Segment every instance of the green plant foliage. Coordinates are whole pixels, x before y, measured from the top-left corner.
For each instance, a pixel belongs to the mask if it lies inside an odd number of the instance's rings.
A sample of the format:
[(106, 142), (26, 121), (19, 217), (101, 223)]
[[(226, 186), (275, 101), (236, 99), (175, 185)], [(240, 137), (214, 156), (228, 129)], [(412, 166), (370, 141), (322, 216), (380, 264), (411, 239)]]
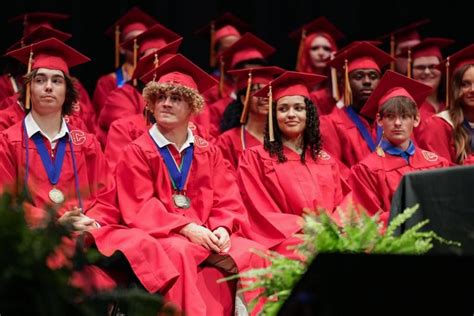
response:
[(338, 225), (325, 211), (305, 212), (302, 234), (298, 235), (303, 241), (294, 249), (307, 260), (301, 261), (289, 259), (275, 252), (258, 253), (269, 260), (271, 264), (267, 268), (251, 270), (222, 280), (227, 280), (240, 278), (244, 286), (242, 291), (246, 291), (258, 289), (264, 289), (259, 297), (252, 302), (251, 309), (257, 300), (263, 297), (267, 300), (261, 315), (276, 315), (282, 304), (290, 294), (292, 289), (303, 275), (309, 265), (318, 253), (366, 253), (389, 254), (425, 254), (433, 247), (433, 240), (446, 244), (460, 246), (460, 244), (452, 241), (445, 240), (432, 231), (420, 231), (428, 222), (428, 220), (419, 223), (399, 236), (394, 236), (395, 230), (409, 219), (419, 209), (417, 204), (397, 216), (388, 226), (384, 233), (378, 216), (369, 216), (364, 212), (357, 212), (351, 207), (343, 213), (341, 212), (342, 225)]
[[(90, 249), (85, 253), (77, 248), (74, 254), (63, 267), (53, 270), (48, 267), (47, 261), (61, 243), (63, 239), (71, 237), (68, 230), (55, 224), (54, 220), (46, 220), (43, 227), (32, 229), (27, 225), (21, 201), (15, 201), (9, 194), (4, 194), (0, 199), (0, 243), (2, 247), (0, 254), (0, 315), (47, 315), (51, 316), (100, 315), (106, 315), (108, 307), (116, 301), (122, 310), (126, 309), (128, 315), (156, 315), (163, 303), (161, 297), (156, 295), (151, 295), (141, 289), (125, 290), (116, 290), (87, 297), (78, 289), (73, 287), (68, 283), (74, 270), (80, 270), (84, 265), (96, 262), (101, 256), (96, 250)], [(49, 218), (53, 218), (54, 210), (49, 210)]]

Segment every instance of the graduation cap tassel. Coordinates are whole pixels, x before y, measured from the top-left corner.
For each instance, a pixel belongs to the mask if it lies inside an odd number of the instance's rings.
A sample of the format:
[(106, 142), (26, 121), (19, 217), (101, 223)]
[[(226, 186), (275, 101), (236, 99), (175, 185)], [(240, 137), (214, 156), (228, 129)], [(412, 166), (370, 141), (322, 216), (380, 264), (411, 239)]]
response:
[[(137, 41), (138, 40), (134, 39), (133, 50), (133, 69), (135, 70), (137, 65), (138, 57), (138, 51), (139, 45), (138, 47)], [(137, 86), (137, 79), (134, 79), (133, 82), (133, 86)]]
[(222, 98), (224, 93), (223, 91), (224, 87), (224, 62), (221, 56), (220, 65), (220, 76), (219, 81), (218, 92), (219, 98)]
[[(394, 34), (391, 34), (390, 37), (390, 54), (392, 57), (393, 59), (395, 56), (395, 39)], [(390, 69), (393, 71), (395, 71), (395, 62), (393, 61), (391, 61), (390, 65)]]
[(409, 47), (408, 51), (407, 68), (407, 76), (408, 78), (412, 78), (412, 65), (411, 67), (412, 59), (411, 54), (411, 50)]
[(120, 51), (119, 47), (120, 43), (120, 30), (118, 24), (115, 29), (115, 69), (117, 69), (120, 65)]
[(154, 60), (153, 65), (154, 63), (154, 69), (156, 70), (159, 66), (159, 58), (157, 53), (155, 53), (154, 56)]
[(243, 110), (241, 115), (240, 122), (241, 124), (245, 124), (246, 122), (249, 109), (250, 92), (252, 83), (252, 73), (250, 70), (248, 77), (246, 93), (244, 101)]
[[(31, 83), (29, 81), (26, 85), (25, 105), (25, 109), (28, 110), (30, 109), (31, 89), (30, 87)], [(28, 62), (27, 73), (28, 74), (31, 72), (33, 59), (33, 52), (31, 49)]]
[(302, 57), (304, 48), (304, 44), (306, 36), (306, 30), (303, 29), (302, 31), (301, 38), (297, 54), (297, 59), (295, 69), (298, 71), (303, 71), (300, 69), (300, 64)]
[(340, 99), (340, 95), (339, 92), (337, 76), (337, 70), (333, 67), (331, 67), (331, 76), (332, 94), (333, 98), (337, 101), (341, 100)]
[(352, 98), (349, 80), (348, 67), (348, 61), (349, 60), (345, 59), (344, 70), (344, 105), (350, 105), (352, 102)]
[(450, 76), (449, 72), (450, 62), (450, 57), (447, 57), (445, 66), (446, 68), (446, 103), (446, 107), (449, 108), (450, 106), (449, 101), (450, 103), (449, 93), (450, 95)]
[(272, 91), (272, 87), (273, 86), (269, 85), (268, 99), (269, 105), (269, 113), (268, 122), (269, 136), (269, 140), (270, 142), (274, 142), (275, 140), (274, 136), (273, 121), (273, 106)]
[(210, 33), (210, 65), (211, 67), (215, 67), (216, 65), (215, 46), (215, 25), (214, 20), (211, 24)]

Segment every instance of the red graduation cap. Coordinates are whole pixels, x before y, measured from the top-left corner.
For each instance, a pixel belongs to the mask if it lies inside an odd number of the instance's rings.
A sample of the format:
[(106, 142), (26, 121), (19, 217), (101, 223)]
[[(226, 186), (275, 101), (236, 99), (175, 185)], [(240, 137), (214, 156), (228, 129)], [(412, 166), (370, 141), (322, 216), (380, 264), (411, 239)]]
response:
[(52, 22), (62, 21), (68, 19), (70, 16), (66, 14), (50, 12), (32, 12), (28, 13), (25, 13), (12, 18), (7, 22), (12, 23), (20, 21), (23, 23), (23, 37), (29, 34), (33, 31), (40, 26), (46, 26), (51, 28), (53, 27)]
[(377, 47), (381, 45), (382, 43), (381, 41), (375, 40), (357, 40), (359, 41), (354, 41), (343, 47), (336, 53), (336, 56), (347, 50), (356, 46), (364, 42)]
[(266, 58), (275, 52), (275, 48), (270, 45), (261, 39), (251, 33), (245, 33), (241, 38), (230, 47), (222, 53), (219, 57), (221, 61), (221, 65), (225, 68), (232, 69), (239, 63), (247, 60), (256, 59), (264, 59)]
[(181, 38), (179, 35), (162, 25), (157, 24), (147, 30), (139, 35), (135, 37), (128, 40), (121, 45), (122, 48), (134, 52), (134, 66), (135, 68), (138, 58), (138, 56), (143, 54), (147, 50), (153, 48), (158, 49), (164, 47), (168, 43), (175, 41)]
[(347, 61), (347, 71), (350, 72), (356, 69), (367, 68), (377, 69), (380, 73), (382, 68), (394, 59), (382, 50), (366, 42), (363, 41), (355, 44), (339, 53), (334, 59), (329, 62), (329, 65), (340, 70), (344, 69)]
[(235, 70), (227, 71), (236, 79), (236, 86), (238, 90), (246, 88), (246, 92), (243, 109), (240, 121), (243, 125), (247, 120), (248, 108), (249, 110), (248, 104), (250, 96), (250, 89), (253, 84), (263, 84), (267, 85), (271, 81), (277, 77), (285, 72), (285, 70), (279, 67), (274, 66), (262, 67), (250, 68)]
[(179, 37), (179, 39), (168, 44), (155, 51), (154, 52), (139, 59), (136, 67), (133, 73), (132, 79), (136, 79), (141, 77), (150, 71), (156, 68), (160, 65), (164, 63), (171, 57), (177, 53), (183, 39)]
[(259, 97), (268, 97), (269, 99), (269, 135), (270, 141), (274, 141), (273, 122), (273, 100), (278, 101), (281, 97), (299, 95), (308, 98), (310, 97), (310, 91), (311, 87), (319, 83), (327, 78), (326, 76), (290, 71), (286, 71), (280, 76), (269, 82), (269, 84), (255, 93), (254, 96)]
[(349, 73), (354, 70), (359, 69), (375, 69), (380, 73), (382, 68), (393, 60), (393, 58), (382, 50), (366, 42), (359, 42), (361, 43), (355, 44), (339, 53), (333, 60), (328, 63), (330, 66), (340, 70), (344, 70), (344, 104), (348, 105), (352, 102), (351, 97), (352, 99), (349, 81)]
[(454, 40), (449, 39), (445, 38), (425, 38), (418, 44), (412, 47), (404, 49), (401, 53), (396, 56), (399, 57), (407, 57), (413, 60), (420, 57), (424, 57), (433, 56), (437, 57), (441, 60), (443, 59), (441, 49), (448, 46), (453, 44)]
[(133, 7), (119, 18), (113, 25), (109, 27), (105, 33), (108, 37), (113, 37), (115, 42), (115, 67), (117, 68), (119, 65), (120, 41), (120, 37), (125, 38), (127, 34), (133, 31), (139, 31), (143, 32), (155, 24), (159, 24), (157, 20), (137, 7)]
[(203, 27), (199, 29), (194, 33), (197, 35), (206, 36), (210, 35), (210, 63), (213, 68), (215, 65), (215, 44), (221, 39), (227, 36), (233, 35), (239, 37), (246, 31), (250, 30), (250, 25), (249, 25), (234, 15), (228, 12), (227, 12), (222, 15), (214, 19), (210, 23)]
[(69, 73), (69, 68), (90, 61), (90, 59), (76, 50), (56, 38), (49, 38), (9, 52), (5, 55), (15, 58), (21, 62), (28, 65), (29, 71), (39, 68), (44, 68), (60, 70), (67, 74)]
[(382, 106), (391, 98), (399, 96), (404, 96), (414, 101), (419, 108), (422, 105), (423, 101), (427, 98), (432, 91), (432, 87), (424, 84), (416, 80), (411, 79), (398, 73), (389, 70), (384, 75), (375, 89), (361, 110), (361, 114), (374, 119)]
[(46, 26), (39, 26), (33, 31), (15, 43), (7, 49), (7, 52), (42, 40), (54, 37), (63, 42), (71, 38), (73, 36), (69, 33), (63, 32), (59, 30)]
[(177, 54), (170, 58), (164, 63), (157, 68), (152, 70), (140, 78), (142, 82), (148, 82), (155, 79), (158, 83), (168, 83), (181, 85), (201, 93), (205, 92), (217, 83), (216, 79), (215, 79), (204, 71), (203, 70), (181, 54)]
[(346, 36), (333, 24), (325, 17), (320, 17), (304, 25), (294, 32), (290, 33), (290, 38), (297, 40), (301, 40), (302, 38), (306, 37), (311, 34), (316, 33), (320, 33), (325, 34), (330, 36), (330, 41), (333, 43), (337, 42)]

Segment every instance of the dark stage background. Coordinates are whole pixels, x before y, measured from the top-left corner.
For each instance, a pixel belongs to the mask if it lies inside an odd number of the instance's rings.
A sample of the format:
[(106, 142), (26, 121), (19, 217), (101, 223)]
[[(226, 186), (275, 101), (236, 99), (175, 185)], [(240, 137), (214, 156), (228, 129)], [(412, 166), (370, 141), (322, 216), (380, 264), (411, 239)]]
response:
[[(289, 1), (267, 0), (220, 0), (189, 1), (175, 0), (137, 1), (127, 0), (104, 1), (78, 0), (73, 1), (59, 0), (13, 0), (8, 6), (4, 3), (0, 15), (0, 26), (2, 37), (0, 48), (2, 52), (21, 37), (21, 25), (11, 25), (7, 23), (8, 18), (22, 13), (34, 11), (50, 11), (71, 14), (71, 19), (55, 26), (74, 35), (68, 43), (92, 59), (90, 63), (75, 68), (72, 72), (79, 77), (91, 94), (97, 78), (113, 69), (113, 39), (105, 37), (104, 32), (114, 21), (135, 4), (153, 16), (160, 22), (184, 37), (181, 52), (206, 70), (208, 66), (208, 40), (195, 36), (193, 32), (220, 14), (229, 11), (235, 14), (253, 26), (253, 32), (276, 47), (278, 51), (270, 60), (270, 62), (288, 69), (293, 69), (298, 44), (288, 38), (288, 33), (319, 16), (324, 15), (344, 32), (347, 37), (340, 47), (353, 40), (373, 39), (400, 26), (422, 18), (431, 18), (431, 23), (421, 28), (420, 33), (424, 36), (450, 37), (458, 42), (447, 51), (450, 53), (473, 42), (473, 19), (474, 5), (472, 1), (445, 1), (443, 5), (435, 5), (434, 1), (366, 1), (362, 0), (344, 1), (293, 0)], [(388, 49), (388, 42), (383, 46)]]

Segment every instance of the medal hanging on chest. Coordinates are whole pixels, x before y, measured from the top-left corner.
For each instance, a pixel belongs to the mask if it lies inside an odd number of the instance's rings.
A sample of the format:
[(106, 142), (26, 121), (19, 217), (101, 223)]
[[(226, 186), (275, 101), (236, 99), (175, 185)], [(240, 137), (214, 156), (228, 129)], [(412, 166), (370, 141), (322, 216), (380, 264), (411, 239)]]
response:
[(186, 209), (190, 208), (191, 204), (191, 200), (185, 193), (185, 188), (190, 171), (192, 163), (193, 157), (193, 144), (190, 144), (190, 146), (184, 150), (184, 152), (181, 163), (181, 166), (178, 166), (170, 151), (168, 147), (169, 145), (161, 148), (155, 143), (160, 153), (167, 168), (171, 181), (174, 190), (174, 194), (172, 196), (173, 204), (178, 208), (182, 209)]
[(177, 194), (173, 194), (173, 201), (176, 207), (184, 209), (188, 209), (191, 205), (191, 202), (189, 198), (185, 195), (176, 193)]
[(58, 142), (57, 154), (54, 162), (48, 151), (42, 137), (40, 133), (36, 133), (32, 138), (36, 146), (41, 158), (42, 163), (47, 174), (49, 181), (54, 187), (49, 191), (48, 195), (50, 199), (53, 203), (60, 204), (65, 201), (65, 197), (62, 191), (56, 188), (56, 183), (57, 185), (60, 176), (65, 155), (66, 143), (67, 141), (66, 136), (61, 138)]

